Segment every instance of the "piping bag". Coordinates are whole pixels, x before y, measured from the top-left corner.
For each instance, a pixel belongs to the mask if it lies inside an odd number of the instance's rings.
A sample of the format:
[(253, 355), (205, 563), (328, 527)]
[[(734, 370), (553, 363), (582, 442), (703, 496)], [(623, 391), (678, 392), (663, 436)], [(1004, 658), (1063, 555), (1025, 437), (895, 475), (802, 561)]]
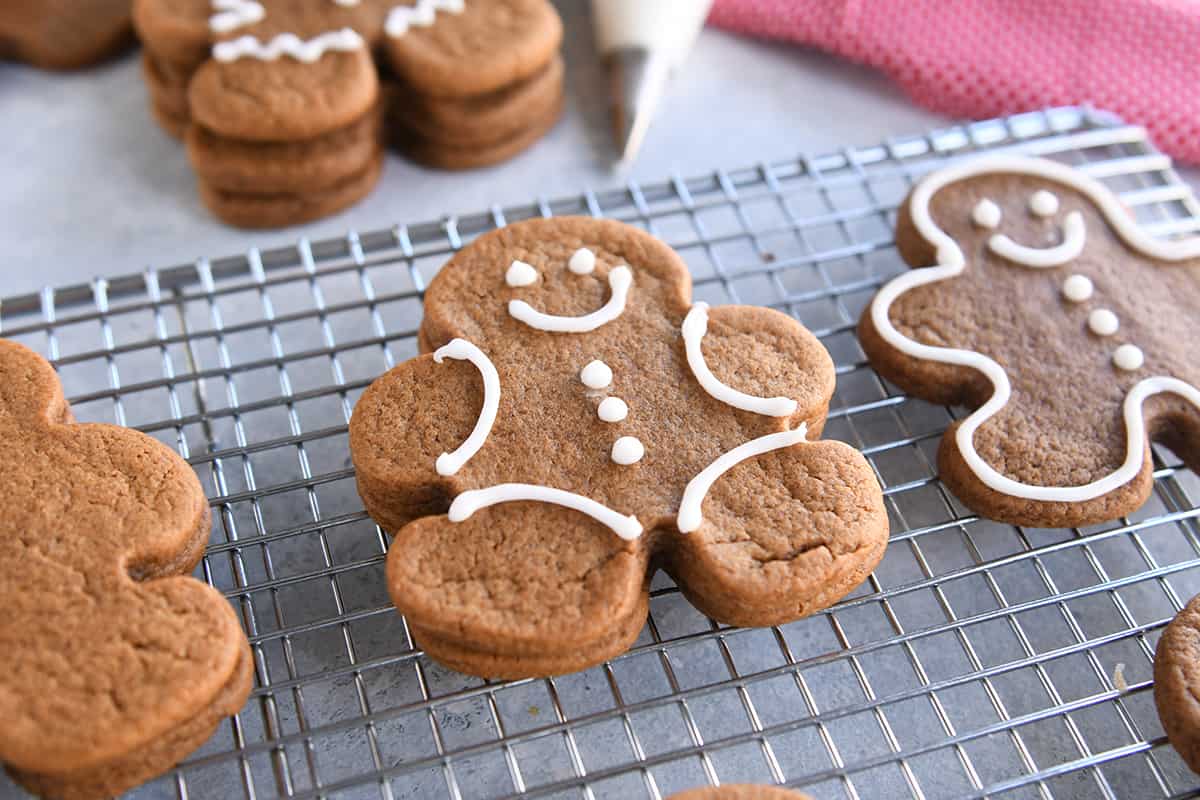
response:
[(679, 68), (695, 40), (707, 16), (713, 0), (592, 0), (591, 7), (597, 46), (604, 59), (609, 86), (613, 127), (620, 167), (627, 167), (631, 164), (642, 144), (659, 101), (672, 74)]

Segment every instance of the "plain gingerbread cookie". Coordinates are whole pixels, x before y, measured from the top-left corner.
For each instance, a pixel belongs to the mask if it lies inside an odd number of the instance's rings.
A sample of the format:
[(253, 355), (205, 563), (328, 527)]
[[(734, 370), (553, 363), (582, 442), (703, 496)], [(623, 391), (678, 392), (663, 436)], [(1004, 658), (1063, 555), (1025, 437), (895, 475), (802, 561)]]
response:
[(211, 519), (203, 489), (187, 464), (169, 448), (136, 431), (110, 425), (73, 423), (57, 377), (47, 361), (15, 342), (0, 340), (0, 483), (6, 490), (0, 517), (0, 595), (5, 601), (0, 623), (0, 757), (16, 781), (40, 796), (70, 798), (103, 798), (122, 792), (168, 769), (210, 737), (219, 722), (242, 708), (252, 684), (252, 662), (248, 644), (232, 608), (219, 592), (188, 576), (203, 554)]
[(1084, 173), (1050, 160), (1002, 155), (971, 160), (935, 172), (918, 183), (899, 211), (896, 239), (900, 253), (914, 269), (887, 282), (865, 311), (859, 326), (860, 341), (874, 369), (907, 392), (935, 403), (968, 406), (974, 413), (949, 427), (942, 439), (938, 458), (941, 480), (973, 511), (1004, 522), (1046, 527), (1080, 526), (1118, 518), (1139, 508), (1153, 489), (1149, 439), (1167, 445), (1191, 468), (1200, 465), (1200, 367), (1193, 344), (1200, 307), (1200, 238), (1171, 241), (1149, 237), (1110, 190)]
[(771, 625), (795, 619), (834, 603), (865, 579), (882, 556), (889, 529), (879, 484), (863, 456), (844, 443), (818, 440), (834, 388), (834, 365), (818, 340), (791, 317), (760, 307), (693, 305), (689, 272), (674, 250), (637, 228), (613, 221), (569, 217), (521, 222), (482, 236), (453, 257), (429, 285), (419, 339), (423, 355), (399, 365), (368, 387), (352, 414), (350, 441), (360, 495), (373, 518), (395, 537), (388, 556), (388, 590), (419, 642), (433, 658), (461, 671), (495, 678), (558, 674), (587, 667), (627, 650), (646, 622), (649, 578), (659, 566), (671, 574), (694, 605), (718, 621), (739, 625)]

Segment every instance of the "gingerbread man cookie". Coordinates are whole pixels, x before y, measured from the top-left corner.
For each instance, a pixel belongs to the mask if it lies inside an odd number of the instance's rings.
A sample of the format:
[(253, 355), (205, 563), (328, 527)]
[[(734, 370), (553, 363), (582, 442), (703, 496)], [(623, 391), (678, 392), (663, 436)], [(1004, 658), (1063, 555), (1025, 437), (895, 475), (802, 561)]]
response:
[(223, 220), (243, 227), (273, 227), (306, 221), (343, 208), (368, 193), (380, 173), (383, 142), (391, 141), (417, 160), (448, 167), (492, 164), (533, 143), (558, 119), (562, 95), (562, 66), (557, 56), (562, 24), (548, 0), (155, 0), (135, 0), (135, 20), (146, 48), (143, 65), (156, 116), (168, 130), (185, 139), (204, 203)]
[(916, 268), (886, 283), (867, 308), (859, 325), (860, 340), (874, 368), (906, 391), (933, 402), (967, 405), (973, 413), (950, 427), (940, 443), (939, 466), (942, 480), (970, 509), (1001, 521), (1040, 526), (1077, 526), (1113, 519), (1134, 511), (1152, 490), (1150, 441), (1162, 442), (1193, 468), (1200, 461), (1200, 365), (1190, 348), (1200, 304), (1200, 239), (1169, 241), (1149, 237), (1107, 187), (1080, 171), (1048, 160), (1002, 155), (968, 161), (931, 174), (915, 187), (899, 212), (896, 243), (904, 259)]
[(0, 514), (0, 595), (5, 599), (0, 629), (0, 758), (16, 780), (41, 796), (98, 799), (121, 792), (171, 767), (211, 735), (220, 720), (240, 710), (251, 688), (252, 664), (249, 648), (232, 608), (217, 591), (187, 576), (203, 554), (211, 520), (204, 492), (191, 468), (169, 448), (136, 431), (109, 425), (73, 423), (56, 374), (46, 361), (17, 343), (0, 340), (0, 483), (6, 491)]
[(521, 222), (485, 235), (455, 255), (430, 284), (418, 340), (424, 353), (378, 378), (358, 401), (349, 436), (360, 494), (373, 518), (396, 537), (388, 556), (388, 590), (430, 656), (461, 671), (493, 677), (548, 675), (580, 669), (621, 653), (635, 640), (647, 617), (649, 578), (658, 566), (668, 571), (695, 605), (716, 620), (739, 625), (767, 625), (792, 620), (832, 604), (862, 581), (881, 557), (889, 531), (879, 484), (863, 456), (842, 442), (818, 441), (834, 386), (833, 364), (819, 341), (793, 319), (767, 308), (692, 304), (690, 274), (674, 251), (650, 235), (619, 222), (570, 217)]
[(1159, 640), (1154, 656), (1154, 698), (1160, 720), (1171, 744), (1193, 771), (1200, 772), (1200, 703), (1197, 699), (1200, 694), (1200, 596), (1197, 596), (1169, 623)]
[(0, 58), (22, 61), (43, 69), (68, 70), (83, 68), (115, 55), (135, 43), (131, 19), (131, 0), (5, 0), (0, 6)]

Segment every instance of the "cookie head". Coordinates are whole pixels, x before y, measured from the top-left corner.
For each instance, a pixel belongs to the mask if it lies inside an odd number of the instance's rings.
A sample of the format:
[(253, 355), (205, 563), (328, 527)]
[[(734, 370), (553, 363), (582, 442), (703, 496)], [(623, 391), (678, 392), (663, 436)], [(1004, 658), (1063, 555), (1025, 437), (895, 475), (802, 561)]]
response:
[(207, 537), (209, 518), (205, 496), (190, 468), (168, 448), (137, 432), (109, 425), (73, 424), (56, 375), (43, 359), (20, 345), (0, 339), (0, 478), (7, 495), (0, 517), (0, 584), (5, 587), (6, 611), (0, 623), (0, 757), (18, 780), (38, 793), (87, 797), (115, 794), (166, 769), (209, 736), (219, 720), (239, 709), (249, 690), (251, 668), (247, 643), (229, 604), (213, 589), (184, 575), (199, 561)]
[(858, 332), (875, 369), (910, 392), (935, 402), (966, 405), (975, 412), (949, 429), (938, 456), (943, 480), (975, 511), (1003, 520), (1038, 525), (1078, 525), (1114, 518), (1137, 508), (1151, 489), (1149, 440), (1168, 442), (1189, 464), (1197, 458), (1200, 370), (1181, 343), (1191, 339), (1200, 299), (1196, 281), (1200, 242), (1155, 240), (1141, 228), (1121, 201), (1096, 179), (1059, 163), (1015, 156), (995, 156), (968, 162), (933, 173), (916, 185), (900, 210), (897, 225), (897, 248), (914, 269), (886, 283), (866, 310)]
[(585, 666), (625, 650), (641, 629), (647, 610), (646, 582), (654, 567), (665, 565), (697, 606), (722, 620), (750, 624), (793, 618), (827, 604), (860, 580), (880, 557), (887, 529), (877, 483), (861, 456), (843, 444), (817, 441), (833, 389), (833, 365), (819, 342), (792, 319), (764, 308), (693, 305), (687, 269), (670, 247), (634, 228), (611, 221), (562, 218), (519, 223), (481, 237), (455, 256), (430, 284), (419, 340), (426, 355), (405, 363), (374, 382), (357, 405), (351, 425), (351, 445), (361, 495), (373, 517), (397, 536), (389, 555), (389, 587), (428, 652), (455, 667), (486, 675), (552, 674)]

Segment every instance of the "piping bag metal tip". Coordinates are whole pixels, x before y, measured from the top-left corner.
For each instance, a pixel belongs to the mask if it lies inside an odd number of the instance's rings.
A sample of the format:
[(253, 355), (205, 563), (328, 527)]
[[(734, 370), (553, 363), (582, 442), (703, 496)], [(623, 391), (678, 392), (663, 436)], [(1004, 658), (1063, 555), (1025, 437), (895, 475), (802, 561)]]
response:
[(641, 147), (671, 71), (669, 59), (640, 47), (617, 48), (607, 56), (606, 63), (612, 101), (612, 120), (618, 158), (617, 169), (631, 165)]

